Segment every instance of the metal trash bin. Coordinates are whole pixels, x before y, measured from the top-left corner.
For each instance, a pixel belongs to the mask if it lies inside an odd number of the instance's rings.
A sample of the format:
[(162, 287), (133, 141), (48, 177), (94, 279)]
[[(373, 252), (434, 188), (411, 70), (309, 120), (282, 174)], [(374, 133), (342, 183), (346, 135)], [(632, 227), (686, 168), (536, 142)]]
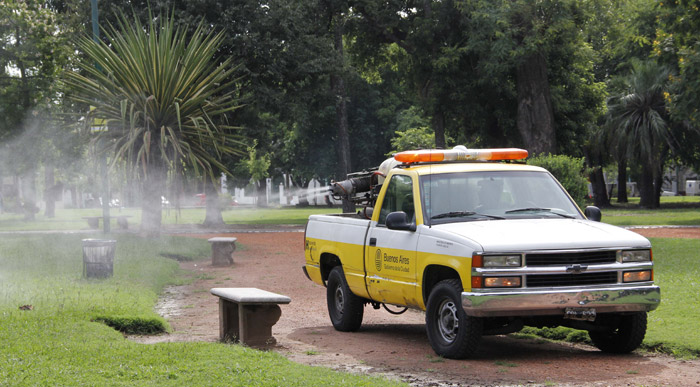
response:
[(82, 239), (83, 253), (83, 278), (106, 278), (113, 276), (113, 264), (116, 245), (116, 240)]

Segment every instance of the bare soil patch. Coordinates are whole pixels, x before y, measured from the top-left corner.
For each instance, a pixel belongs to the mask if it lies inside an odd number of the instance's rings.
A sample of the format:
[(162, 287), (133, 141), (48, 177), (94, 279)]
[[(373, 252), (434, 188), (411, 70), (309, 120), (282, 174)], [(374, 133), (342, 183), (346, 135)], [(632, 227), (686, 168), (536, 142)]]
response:
[[(366, 306), (363, 325), (359, 332), (349, 333), (338, 332), (333, 329), (327, 316), (325, 289), (307, 280), (301, 269), (304, 262), (303, 232), (244, 233), (235, 232), (224, 234), (194, 234), (187, 237), (209, 238), (215, 236), (236, 236), (240, 246), (234, 254), (234, 265), (226, 268), (214, 267), (208, 262), (187, 262), (180, 264), (196, 278), (193, 284), (169, 289), (161, 301), (159, 311), (167, 317), (175, 331), (171, 334), (148, 339), (144, 341), (216, 341), (218, 337), (218, 299), (207, 292), (214, 287), (256, 287), (292, 297), (291, 305), (282, 305), (282, 316), (272, 331), (279, 344), (274, 350), (297, 362), (356, 372), (379, 373), (418, 385), (435, 386), (470, 385), (549, 385), (632, 386), (683, 386), (700, 385), (700, 360), (682, 361), (663, 355), (636, 353), (619, 356), (604, 354), (591, 346), (518, 339), (507, 336), (485, 337), (481, 349), (475, 359), (456, 361), (437, 357), (428, 343), (425, 331), (423, 313), (414, 310), (398, 316)], [(689, 237), (691, 230), (663, 229), (674, 237)], [(661, 229), (636, 230), (647, 236), (660, 236)], [(700, 238), (700, 230), (695, 229), (693, 235)]]
[(687, 238), (696, 239), (700, 238), (700, 227), (688, 227), (684, 226), (680, 227), (652, 226), (646, 226), (642, 227), (632, 227), (631, 230), (649, 238)]

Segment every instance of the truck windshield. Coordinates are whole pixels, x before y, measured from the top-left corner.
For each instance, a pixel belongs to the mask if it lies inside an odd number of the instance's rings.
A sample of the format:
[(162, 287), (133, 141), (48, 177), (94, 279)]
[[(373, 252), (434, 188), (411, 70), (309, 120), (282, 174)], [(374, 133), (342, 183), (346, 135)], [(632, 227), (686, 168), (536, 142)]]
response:
[(524, 218), (583, 218), (577, 207), (549, 173), (535, 171), (480, 171), (426, 175), (421, 177), (421, 192), (425, 219), (427, 224), (437, 224), (454, 222)]

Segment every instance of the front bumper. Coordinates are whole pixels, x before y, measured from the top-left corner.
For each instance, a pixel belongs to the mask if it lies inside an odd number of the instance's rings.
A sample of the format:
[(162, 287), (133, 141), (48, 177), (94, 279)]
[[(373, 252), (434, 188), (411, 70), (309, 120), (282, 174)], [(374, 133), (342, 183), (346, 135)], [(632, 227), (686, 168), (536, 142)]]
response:
[(578, 288), (570, 288), (559, 290), (550, 289), (491, 292), (463, 292), (461, 296), (463, 307), (467, 315), (481, 317), (522, 316), (547, 315), (564, 315), (566, 308), (583, 308), (594, 309), (597, 313), (652, 311), (660, 304), (660, 287), (652, 285), (645, 286), (626, 287)]

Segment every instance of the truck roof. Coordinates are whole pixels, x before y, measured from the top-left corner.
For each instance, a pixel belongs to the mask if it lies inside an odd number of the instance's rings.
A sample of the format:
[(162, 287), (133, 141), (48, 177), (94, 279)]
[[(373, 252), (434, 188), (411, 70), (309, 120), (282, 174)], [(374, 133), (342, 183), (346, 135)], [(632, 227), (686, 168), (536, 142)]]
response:
[(420, 175), (438, 174), (447, 173), (465, 172), (486, 171), (535, 171), (542, 172), (547, 171), (540, 167), (530, 165), (498, 162), (459, 162), (457, 163), (436, 163), (414, 164), (404, 169), (408, 171), (413, 171)]

